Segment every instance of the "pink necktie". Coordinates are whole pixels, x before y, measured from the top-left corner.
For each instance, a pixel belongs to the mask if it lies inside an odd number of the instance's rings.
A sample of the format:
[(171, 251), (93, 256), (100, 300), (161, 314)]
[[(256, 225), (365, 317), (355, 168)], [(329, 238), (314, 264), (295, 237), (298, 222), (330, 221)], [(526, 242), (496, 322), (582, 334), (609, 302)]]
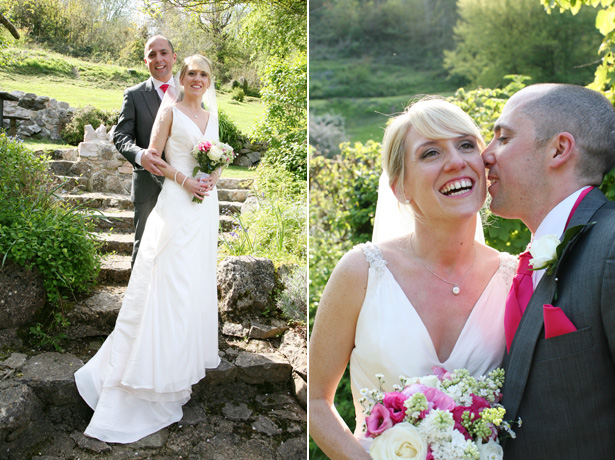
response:
[(164, 92), (162, 93), (166, 93), (166, 92), (169, 87), (169, 85), (167, 84), (162, 84), (160, 87), (160, 89)]
[(511, 289), (506, 300), (504, 324), (505, 328), (507, 351), (510, 352), (510, 348), (516, 331), (525, 310), (533, 293), (532, 271), (529, 268), (529, 261), (531, 257), (529, 250), (519, 255), (519, 261), (516, 274), (513, 279)]

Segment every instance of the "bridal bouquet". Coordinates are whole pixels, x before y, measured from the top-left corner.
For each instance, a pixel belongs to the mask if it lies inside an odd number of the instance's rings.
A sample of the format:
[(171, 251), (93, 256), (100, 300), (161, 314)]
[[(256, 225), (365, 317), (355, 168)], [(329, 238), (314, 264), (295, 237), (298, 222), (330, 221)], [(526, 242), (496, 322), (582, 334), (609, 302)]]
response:
[[(206, 140), (195, 145), (191, 152), (192, 156), (196, 159), (198, 164), (193, 171), (193, 176), (198, 179), (208, 177), (213, 171), (219, 167), (226, 167), (234, 160), (235, 154), (232, 147), (224, 143), (216, 141), (210, 141)], [(203, 201), (195, 197), (191, 200), (197, 203), (201, 203)]]
[(382, 391), (383, 375), (377, 375), (380, 385), (380, 390), (361, 390), (361, 400), (366, 416), (365, 424), (366, 436), (374, 439), (369, 451), (374, 460), (412, 459), (421, 460), (501, 460), (504, 454), (497, 440), (498, 432), (505, 431), (514, 437), (510, 424), (504, 421), (505, 409), (499, 404), (504, 378), (504, 370), (497, 369), (484, 376), (474, 378), (463, 368), (450, 373), (439, 367), (433, 367), (434, 375), (410, 379), (400, 376), (401, 385), (394, 385), (394, 391), (386, 393)]

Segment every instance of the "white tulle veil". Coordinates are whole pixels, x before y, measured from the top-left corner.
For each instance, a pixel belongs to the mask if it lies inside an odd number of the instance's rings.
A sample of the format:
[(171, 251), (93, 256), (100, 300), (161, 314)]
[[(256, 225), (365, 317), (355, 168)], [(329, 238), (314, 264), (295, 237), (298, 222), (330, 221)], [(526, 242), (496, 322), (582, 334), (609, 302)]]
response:
[[(400, 203), (389, 186), (389, 178), (386, 172), (383, 171), (379, 181), (378, 196), (372, 238), (372, 242), (376, 243), (410, 234), (414, 231), (415, 225), (414, 214), (410, 206)], [(484, 236), (482, 222), (478, 212), (475, 240), (484, 244)]]

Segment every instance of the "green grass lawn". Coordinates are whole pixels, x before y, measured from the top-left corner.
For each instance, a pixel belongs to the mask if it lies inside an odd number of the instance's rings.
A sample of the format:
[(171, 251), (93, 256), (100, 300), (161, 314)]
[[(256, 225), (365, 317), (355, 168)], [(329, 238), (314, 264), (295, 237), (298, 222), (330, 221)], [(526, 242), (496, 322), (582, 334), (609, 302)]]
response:
[[(415, 94), (407, 94), (395, 96), (364, 98), (338, 98), (310, 100), (310, 115), (318, 115), (328, 113), (335, 113), (344, 117), (347, 136), (349, 141), (364, 143), (368, 140), (382, 141), (383, 134), (389, 117), (401, 113)], [(445, 96), (452, 96), (452, 92), (438, 94)]]
[[(0, 68), (0, 90), (9, 91), (17, 90), (42, 96), (47, 96), (67, 103), (73, 107), (82, 107), (90, 105), (102, 110), (121, 109), (124, 90), (150, 77), (144, 64), (141, 68), (130, 69), (108, 64), (93, 63), (38, 49), (9, 48), (3, 52), (16, 58), (16, 62)], [(264, 111), (260, 99), (248, 97), (241, 103), (231, 100), (231, 93), (218, 92), (218, 106), (227, 113), (243, 133), (249, 134), (257, 120)]]
[(425, 94), (438, 94), (446, 96), (453, 95), (457, 85), (445, 79), (444, 72), (421, 68), (410, 59), (402, 56), (384, 56), (378, 57), (367, 56), (359, 58), (310, 59), (310, 115), (317, 115), (327, 113), (337, 113), (345, 118), (346, 132), (350, 141), (364, 143), (368, 140), (381, 141), (387, 121), (392, 115), (402, 112), (414, 96)]

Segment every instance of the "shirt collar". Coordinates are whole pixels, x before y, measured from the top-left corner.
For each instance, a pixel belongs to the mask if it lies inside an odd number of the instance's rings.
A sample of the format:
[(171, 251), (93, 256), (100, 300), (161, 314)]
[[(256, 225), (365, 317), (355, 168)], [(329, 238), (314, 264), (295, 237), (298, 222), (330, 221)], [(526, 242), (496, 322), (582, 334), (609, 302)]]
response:
[(543, 236), (553, 234), (558, 236), (559, 239), (564, 232), (567, 219), (577, 199), (582, 192), (590, 186), (585, 186), (570, 195), (553, 208), (540, 224), (536, 232), (533, 236), (532, 240), (540, 238)]
[(171, 87), (175, 87), (174, 82), (174, 78), (171, 76), (167, 82), (165, 82), (158, 80), (153, 77), (151, 77), (154, 84), (155, 89), (158, 90), (162, 84), (167, 84)]

